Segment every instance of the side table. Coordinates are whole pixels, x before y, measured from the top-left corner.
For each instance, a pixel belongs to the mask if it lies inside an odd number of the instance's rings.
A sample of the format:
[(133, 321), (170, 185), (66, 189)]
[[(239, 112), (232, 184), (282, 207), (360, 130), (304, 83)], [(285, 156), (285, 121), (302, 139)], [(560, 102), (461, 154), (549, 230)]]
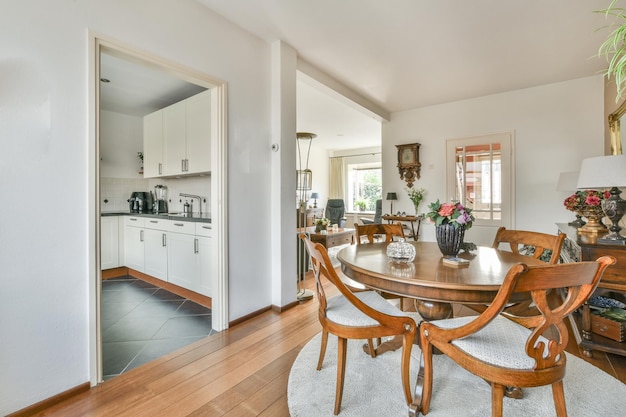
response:
[[(406, 222), (410, 224), (410, 228), (414, 241), (418, 240), (422, 217), (420, 216), (406, 216), (388, 215), (380, 217), (384, 220), (388, 220), (388, 223), (398, 222)], [(417, 222), (417, 227), (414, 226)]]

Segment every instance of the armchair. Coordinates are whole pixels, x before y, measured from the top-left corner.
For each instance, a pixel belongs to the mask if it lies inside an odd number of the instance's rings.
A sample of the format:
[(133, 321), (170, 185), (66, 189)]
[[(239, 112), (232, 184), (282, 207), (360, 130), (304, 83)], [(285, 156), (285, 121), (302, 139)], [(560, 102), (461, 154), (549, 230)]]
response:
[(344, 216), (345, 216), (345, 204), (343, 199), (329, 199), (326, 206), (325, 217), (329, 219), (331, 224), (337, 224), (341, 228), (345, 228), (347, 220)]
[[(371, 290), (354, 293), (342, 282), (330, 260), (326, 249), (322, 244), (312, 242), (305, 234), (299, 234), (300, 238), (304, 243), (311, 260), (319, 309), (318, 316), (322, 329), (322, 338), (317, 370), (321, 370), (325, 355), (329, 333), (338, 337), (338, 359), (334, 414), (339, 414), (342, 398), (345, 375), (347, 339), (367, 339), (372, 347), (372, 340), (388, 336), (402, 336), (402, 354), (399, 373), (402, 383), (404, 398), (408, 406), (412, 400), (410, 381), (410, 356), (416, 333), (416, 324), (413, 318), (393, 306), (377, 293)], [(339, 295), (327, 298), (325, 292), (326, 285), (320, 280), (323, 276), (339, 291)], [(370, 348), (370, 354), (375, 358), (375, 350)]]
[[(604, 256), (593, 262), (582, 262), (530, 267), (521, 263), (514, 265), (509, 271), (491, 305), (478, 316), (461, 317), (420, 323), (419, 334), (423, 356), (418, 378), (415, 403), (411, 406), (413, 415), (429, 413), (432, 394), (433, 370), (432, 353), (436, 348), (459, 365), (488, 382), (492, 391), (492, 416), (502, 416), (505, 387), (536, 387), (551, 384), (556, 414), (560, 417), (567, 416), (563, 385), (566, 363), (565, 348), (568, 342), (568, 332), (564, 319), (585, 302), (595, 289), (607, 267), (615, 263), (614, 257)], [(523, 317), (502, 314), (511, 297), (520, 293), (529, 293), (539, 311), (538, 315)], [(548, 298), (548, 292), (561, 288), (565, 296)]]
[(375, 212), (374, 219), (362, 218), (360, 218), (361, 222), (365, 225), (370, 224), (378, 224), (382, 223), (382, 199), (378, 199), (377, 201), (376, 199)]

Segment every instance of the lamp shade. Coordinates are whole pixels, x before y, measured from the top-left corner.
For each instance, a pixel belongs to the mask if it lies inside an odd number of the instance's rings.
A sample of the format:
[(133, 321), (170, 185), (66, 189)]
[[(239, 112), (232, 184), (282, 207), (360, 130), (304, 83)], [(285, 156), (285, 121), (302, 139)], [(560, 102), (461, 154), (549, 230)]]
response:
[(319, 199), (320, 197), (318, 192), (312, 192), (310, 196), (310, 199)]
[(559, 178), (556, 190), (559, 191), (572, 192), (576, 190), (578, 181), (579, 174), (578, 170), (574, 172), (561, 172)]
[(386, 200), (397, 200), (397, 194), (394, 192), (389, 192), (388, 194), (387, 192)]
[(582, 161), (577, 184), (577, 189), (592, 189), (616, 187), (626, 187), (626, 155), (611, 155), (607, 156), (588, 158)]

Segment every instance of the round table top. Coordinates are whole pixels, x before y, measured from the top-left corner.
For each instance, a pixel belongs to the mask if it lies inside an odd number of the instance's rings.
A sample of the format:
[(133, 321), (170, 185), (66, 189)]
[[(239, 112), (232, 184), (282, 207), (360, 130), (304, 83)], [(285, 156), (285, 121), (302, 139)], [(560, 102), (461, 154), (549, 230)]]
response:
[[(352, 245), (338, 252), (337, 257), (341, 264), (342, 271), (351, 278), (371, 288), (403, 296), (433, 301), (472, 304), (481, 304), (488, 303), (493, 299), (511, 266), (517, 263), (522, 262), (528, 265), (545, 265), (545, 263), (532, 257), (480, 246), (473, 254), (461, 253), (458, 257), (470, 260), (469, 265), (460, 267), (447, 265), (442, 262), (443, 257), (436, 242), (406, 242), (416, 246), (416, 257), (412, 263), (405, 264), (388, 261), (386, 254), (387, 243)], [(511, 301), (519, 301), (525, 298), (521, 294), (519, 299), (511, 298)]]

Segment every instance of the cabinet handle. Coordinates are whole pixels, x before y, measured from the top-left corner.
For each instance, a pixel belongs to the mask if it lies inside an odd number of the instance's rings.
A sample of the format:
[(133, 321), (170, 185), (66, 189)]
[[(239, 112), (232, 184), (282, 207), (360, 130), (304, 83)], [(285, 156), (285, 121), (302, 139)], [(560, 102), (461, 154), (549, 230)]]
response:
[(183, 159), (181, 159), (181, 172), (184, 172), (185, 170), (185, 160)]
[(153, 223), (157, 223), (159, 222), (155, 220), (151, 220), (148, 222)]
[(158, 173), (159, 175), (162, 174), (162, 163), (159, 163), (158, 166)]
[(200, 226), (204, 229), (211, 229), (211, 226)]
[(165, 247), (166, 247), (166, 235), (164, 232), (162, 235), (162, 246)]
[(196, 237), (194, 240), (194, 253), (198, 254), (198, 240)]
[(185, 171), (189, 172), (187, 171), (189, 171), (188, 163), (188, 159), (185, 159)]
[(143, 242), (144, 240), (144, 230), (140, 230), (140, 242)]
[(181, 227), (185, 225), (182, 223), (174, 223), (175, 226), (178, 226)]
[(137, 221), (137, 219), (135, 218), (129, 218), (130, 221)]

